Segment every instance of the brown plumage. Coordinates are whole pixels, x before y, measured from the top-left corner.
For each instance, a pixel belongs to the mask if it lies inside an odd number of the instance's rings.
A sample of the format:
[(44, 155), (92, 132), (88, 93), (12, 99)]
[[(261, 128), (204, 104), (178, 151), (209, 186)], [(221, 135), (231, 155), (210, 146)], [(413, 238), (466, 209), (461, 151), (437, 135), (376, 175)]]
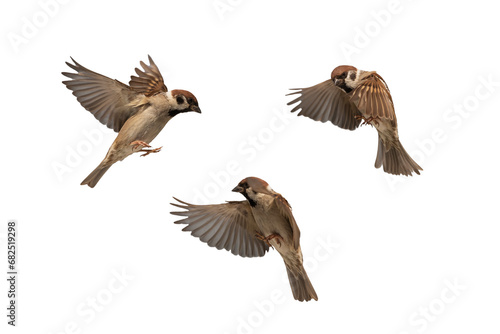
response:
[(165, 84), (164, 84), (162, 76), (158, 68), (149, 55), (148, 58), (151, 65), (146, 65), (144, 62), (140, 61), (140, 64), (144, 70), (144, 72), (137, 68), (134, 69), (138, 76), (132, 76), (129, 84), (132, 89), (138, 93), (143, 94), (147, 97), (152, 96), (161, 92), (167, 92), (168, 90)]
[(349, 65), (343, 65), (335, 68), (331, 74), (331, 79), (317, 85), (307, 88), (300, 89), (287, 95), (298, 94), (301, 95), (287, 104), (291, 105), (299, 102), (290, 112), (294, 112), (301, 109), (299, 114), (321, 122), (331, 121), (335, 125), (345, 129), (354, 130), (361, 124), (361, 119), (366, 124), (372, 125), (377, 129), (379, 136), (378, 150), (375, 165), (376, 169), (383, 166), (385, 172), (392, 174), (409, 176), (413, 173), (419, 174), (422, 169), (406, 152), (399, 140), (397, 121), (392, 97), (385, 81), (379, 74), (373, 71), (363, 71)]
[(196, 98), (189, 92), (181, 90), (168, 91), (158, 68), (150, 56), (148, 56), (150, 64), (140, 63), (144, 71), (135, 69), (138, 76), (132, 76), (128, 86), (122, 83), (87, 69), (72, 59), (75, 64), (65, 63), (77, 73), (65, 72), (61, 73), (72, 80), (62, 81), (73, 93), (82, 106), (94, 115), (100, 122), (118, 133), (118, 134), (101, 164), (80, 184), (94, 187), (107, 170), (115, 163), (124, 159), (135, 152), (144, 152), (143, 156), (160, 151), (161, 147), (156, 149), (149, 149), (149, 144), (159, 133), (170, 119), (179, 113), (191, 111), (200, 112)]
[(171, 204), (188, 211), (170, 212), (175, 215), (187, 217), (175, 223), (188, 225), (182, 231), (190, 231), (192, 235), (211, 246), (220, 249), (225, 249), (243, 257), (261, 257), (269, 250), (269, 246), (273, 246), (280, 254), (284, 261), (293, 295), (296, 300), (307, 301), (318, 298), (303, 266), (303, 259), (300, 244), (300, 231), (294, 218), (288, 201), (280, 194), (271, 189), (265, 180), (254, 177), (249, 177), (242, 180), (233, 190), (242, 194), (247, 199), (243, 201), (212, 205), (194, 205), (175, 199), (181, 204)]

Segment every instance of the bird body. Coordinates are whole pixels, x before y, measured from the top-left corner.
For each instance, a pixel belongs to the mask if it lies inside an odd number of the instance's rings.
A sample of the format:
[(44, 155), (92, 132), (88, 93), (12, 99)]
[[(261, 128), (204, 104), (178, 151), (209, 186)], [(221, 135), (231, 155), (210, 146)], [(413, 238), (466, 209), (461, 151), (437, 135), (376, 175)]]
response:
[(363, 71), (349, 65), (343, 65), (335, 68), (331, 74), (331, 79), (312, 87), (300, 89), (288, 95), (299, 94), (302, 95), (287, 104), (291, 105), (300, 102), (292, 109), (292, 113), (302, 108), (299, 114), (323, 122), (330, 121), (334, 124), (344, 129), (355, 130), (361, 124), (361, 120), (375, 127), (379, 136), (378, 150), (375, 164), (376, 168), (384, 167), (384, 171), (391, 174), (408, 176), (414, 173), (419, 174), (422, 169), (408, 154), (404, 149), (399, 139), (397, 121), (391, 94), (385, 81), (376, 71)]
[(259, 233), (264, 236), (278, 235), (279, 237), (269, 239), (268, 241), (273, 247), (282, 256), (287, 272), (292, 291), (295, 298), (300, 301), (313, 299), (317, 300), (317, 296), (311, 283), (303, 266), (303, 257), (300, 245), (295, 249), (294, 242), (293, 228), (288, 220), (280, 212), (276, 202), (280, 200), (275, 197), (264, 195), (257, 205), (251, 208)]
[(172, 204), (189, 211), (177, 212), (171, 214), (188, 217), (175, 223), (189, 224), (183, 230), (192, 232), (192, 235), (198, 237), (209, 245), (220, 249), (224, 248), (236, 255), (252, 257), (265, 255), (271, 245), (283, 257), (294, 298), (300, 301), (307, 301), (318, 298), (303, 266), (303, 257), (299, 242), (300, 236), (300, 231), (291, 212), (291, 208), (285, 198), (270, 188), (266, 181), (253, 177), (248, 177), (241, 181), (233, 190), (242, 194), (248, 200), (215, 205), (195, 205), (176, 200), (183, 204)]
[(144, 72), (136, 68), (137, 77), (132, 75), (129, 86), (94, 72), (82, 66), (73, 60), (74, 64), (66, 63), (78, 73), (63, 72), (64, 75), (72, 79), (63, 82), (73, 93), (81, 104), (88, 110), (102, 123), (115, 130), (118, 134), (100, 165), (81, 183), (94, 187), (107, 170), (115, 163), (124, 159), (135, 152), (145, 152), (143, 156), (160, 151), (161, 147), (156, 149), (149, 149), (149, 143), (158, 135), (168, 122), (177, 114), (190, 111), (201, 112), (196, 98), (192, 93), (182, 90), (173, 90), (169, 93), (157, 66), (149, 56), (150, 65), (141, 62)]

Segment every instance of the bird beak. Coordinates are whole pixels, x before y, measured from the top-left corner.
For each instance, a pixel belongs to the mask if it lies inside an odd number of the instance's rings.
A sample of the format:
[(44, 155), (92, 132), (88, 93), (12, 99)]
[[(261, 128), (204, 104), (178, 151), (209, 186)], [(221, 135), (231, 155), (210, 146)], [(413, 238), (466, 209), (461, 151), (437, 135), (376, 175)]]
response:
[(201, 114), (201, 111), (199, 107), (195, 105), (191, 105), (190, 107), (191, 111), (193, 111)]
[(239, 186), (236, 186), (232, 191), (232, 192), (236, 192), (241, 193), (244, 191), (243, 187)]
[(339, 79), (335, 79), (334, 81), (335, 85), (338, 85), (340, 81)]

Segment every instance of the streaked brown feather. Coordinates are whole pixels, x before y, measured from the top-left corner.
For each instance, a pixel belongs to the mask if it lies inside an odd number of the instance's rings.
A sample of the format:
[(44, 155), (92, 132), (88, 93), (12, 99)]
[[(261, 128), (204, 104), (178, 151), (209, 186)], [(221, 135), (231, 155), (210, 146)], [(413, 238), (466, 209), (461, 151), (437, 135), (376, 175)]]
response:
[(325, 81), (312, 87), (292, 90), (297, 90), (286, 95), (300, 94), (300, 96), (289, 102), (288, 105), (292, 105), (298, 102), (298, 104), (291, 110), (292, 114), (300, 109), (299, 116), (305, 116), (314, 120), (324, 122), (329, 121), (340, 128), (352, 130), (356, 129), (360, 125), (360, 120), (355, 118), (356, 115), (361, 115), (356, 106), (350, 101), (348, 96), (330, 80)]
[(135, 71), (138, 76), (132, 76), (129, 84), (132, 89), (137, 92), (143, 94), (148, 97), (152, 96), (161, 92), (167, 92), (168, 90), (164, 82), (161, 74), (158, 68), (150, 56), (148, 56), (149, 62), (151, 64), (147, 65), (141, 61), (140, 64), (144, 71), (143, 71), (135, 67)]
[(78, 73), (63, 72), (62, 74), (72, 80), (63, 81), (67, 88), (72, 90), (73, 94), (84, 108), (90, 112), (103, 124), (117, 132), (118, 132), (126, 121), (140, 109), (140, 105), (132, 106), (128, 104), (137, 97), (137, 93), (125, 84), (90, 70), (81, 65), (71, 58), (74, 63), (65, 62), (69, 67)]
[(275, 203), (281, 215), (285, 217), (289, 223), (292, 230), (293, 240), (295, 250), (297, 250), (300, 244), (300, 231), (298, 226), (292, 213), (290, 204), (288, 202), (281, 194), (277, 193), (273, 195), (275, 199)]
[(349, 93), (350, 99), (357, 107), (361, 111), (365, 117), (378, 117), (384, 119), (395, 121), (396, 120), (396, 116), (392, 99), (390, 92), (385, 82), (379, 74), (373, 73), (363, 79), (362, 83), (351, 92)]
[(179, 224), (188, 224), (182, 231), (190, 231), (193, 236), (198, 237), (201, 241), (206, 243), (210, 246), (219, 249), (223, 248), (231, 252), (235, 255), (239, 255), (243, 257), (254, 257), (263, 256), (269, 249), (268, 245), (255, 237), (255, 233), (259, 231), (256, 224), (249, 205), (247, 201), (233, 201), (221, 204), (211, 205), (195, 205), (180, 200), (174, 197), (181, 204), (175, 203), (170, 204), (188, 211), (171, 212), (170, 214), (187, 217), (174, 223)]

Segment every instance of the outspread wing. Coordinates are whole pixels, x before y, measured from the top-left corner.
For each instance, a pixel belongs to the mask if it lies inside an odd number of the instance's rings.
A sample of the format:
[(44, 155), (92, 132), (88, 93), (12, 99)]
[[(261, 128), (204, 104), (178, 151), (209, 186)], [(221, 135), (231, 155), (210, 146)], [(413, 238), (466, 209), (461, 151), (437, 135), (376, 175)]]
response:
[(135, 99), (137, 95), (130, 87), (117, 80), (114, 80), (90, 70), (84, 67), (71, 58), (74, 64), (66, 62), (69, 67), (78, 73), (74, 73), (64, 72), (61, 74), (73, 80), (63, 81), (67, 88), (73, 91), (73, 94), (84, 108), (89, 111), (103, 124), (117, 132), (121, 129), (126, 120), (138, 111), (140, 106), (130, 106), (129, 103)]
[(330, 79), (309, 88), (293, 89), (298, 91), (286, 95), (300, 94), (302, 95), (287, 104), (290, 105), (300, 102), (290, 112), (294, 112), (301, 109), (298, 115), (306, 116), (314, 120), (324, 122), (329, 121), (340, 128), (352, 130), (356, 129), (360, 123), (360, 119), (355, 118), (356, 115), (361, 115), (359, 111), (353, 103), (349, 99), (346, 93), (336, 86), (331, 79)]
[(144, 70), (144, 72), (137, 68), (134, 69), (138, 76), (132, 76), (129, 84), (132, 89), (137, 92), (143, 94), (148, 97), (156, 94), (162, 92), (167, 92), (168, 90), (164, 82), (161, 74), (158, 68), (150, 56), (148, 56), (149, 61), (151, 65), (147, 65), (141, 61), (140, 64)]
[(366, 117), (378, 117), (384, 119), (395, 121), (396, 117), (393, 103), (391, 95), (387, 85), (380, 75), (373, 73), (364, 79), (362, 83), (348, 94), (351, 96), (351, 100), (363, 114)]
[(299, 245), (300, 237), (300, 231), (298, 226), (292, 213), (290, 204), (288, 202), (281, 194), (274, 194), (276, 204), (280, 212), (288, 221), (290, 225), (292, 231), (294, 246), (295, 249), (298, 249)]
[(184, 202), (174, 197), (173, 198), (182, 204), (172, 203), (173, 205), (188, 211), (171, 212), (171, 214), (182, 216), (186, 216), (186, 218), (175, 222), (177, 224), (188, 224), (182, 231), (191, 231), (192, 235), (199, 238), (210, 246), (219, 249), (223, 248), (231, 252), (235, 255), (239, 255), (243, 257), (259, 257), (264, 256), (269, 249), (268, 245), (264, 242), (256, 238), (255, 235), (258, 229), (252, 214), (251, 209), (247, 201), (231, 202), (214, 205), (195, 205)]

